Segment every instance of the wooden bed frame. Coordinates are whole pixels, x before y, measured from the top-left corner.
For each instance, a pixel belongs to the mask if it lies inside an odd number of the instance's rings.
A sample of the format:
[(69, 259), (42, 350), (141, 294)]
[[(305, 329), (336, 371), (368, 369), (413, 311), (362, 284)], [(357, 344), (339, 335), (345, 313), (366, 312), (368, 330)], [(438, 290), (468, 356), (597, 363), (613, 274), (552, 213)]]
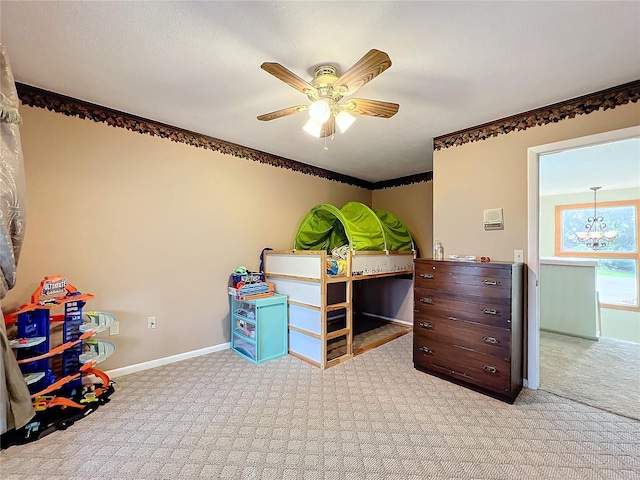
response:
[(350, 251), (346, 259), (346, 275), (327, 275), (326, 261), (332, 257), (324, 251), (264, 251), (264, 270), (267, 281), (273, 283), (277, 292), (288, 297), (289, 313), (288, 323), (289, 333), (289, 353), (311, 364), (324, 369), (348, 360), (361, 351), (353, 352), (353, 282), (367, 279), (412, 274), (414, 269), (413, 262), (415, 255), (414, 251), (391, 252), (377, 251)]

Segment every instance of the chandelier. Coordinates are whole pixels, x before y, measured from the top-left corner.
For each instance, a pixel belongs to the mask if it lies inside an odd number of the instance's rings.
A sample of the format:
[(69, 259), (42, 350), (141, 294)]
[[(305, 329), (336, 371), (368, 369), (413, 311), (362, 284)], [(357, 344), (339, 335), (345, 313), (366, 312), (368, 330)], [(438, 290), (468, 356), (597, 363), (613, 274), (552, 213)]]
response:
[(596, 198), (597, 192), (601, 187), (589, 187), (594, 193), (594, 209), (593, 216), (589, 217), (585, 226), (585, 231), (575, 232), (576, 237), (579, 242), (594, 250), (598, 250), (607, 246), (611, 242), (615, 240), (617, 236), (617, 232), (614, 230), (606, 231), (606, 224), (602, 216), (598, 216), (597, 211), (597, 202)]

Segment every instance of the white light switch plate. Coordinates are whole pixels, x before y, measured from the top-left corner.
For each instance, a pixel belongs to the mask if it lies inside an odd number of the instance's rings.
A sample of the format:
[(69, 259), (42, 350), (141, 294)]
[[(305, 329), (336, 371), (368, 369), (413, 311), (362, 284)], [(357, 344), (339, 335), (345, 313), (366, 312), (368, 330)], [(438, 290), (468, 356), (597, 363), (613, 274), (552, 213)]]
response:
[(517, 263), (523, 263), (524, 261), (523, 250), (514, 250), (514, 262)]

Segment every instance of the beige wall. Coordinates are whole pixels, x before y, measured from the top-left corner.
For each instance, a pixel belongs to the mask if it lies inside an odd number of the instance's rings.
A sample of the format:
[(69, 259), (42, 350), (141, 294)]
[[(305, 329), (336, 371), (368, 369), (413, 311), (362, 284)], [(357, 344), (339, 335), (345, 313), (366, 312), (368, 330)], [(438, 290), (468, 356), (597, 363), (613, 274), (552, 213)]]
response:
[[(433, 182), (429, 181), (405, 186), (372, 191), (372, 207), (389, 211), (401, 219), (410, 230), (421, 257), (430, 257), (432, 241), (433, 204)], [(413, 323), (413, 280), (409, 278), (403, 279), (394, 277), (367, 281), (367, 288), (362, 290), (363, 298), (362, 305), (366, 306), (365, 311), (376, 315), (409, 323)]]
[(432, 245), (433, 211), (433, 182), (423, 182), (405, 186), (372, 191), (372, 207), (387, 210), (399, 218), (411, 231), (415, 243), (419, 248), (421, 257), (430, 257)]
[[(524, 250), (526, 258), (528, 228), (527, 211), (527, 148), (613, 130), (640, 125), (640, 103), (634, 103), (603, 111), (599, 111), (558, 122), (434, 152), (434, 171), (433, 194), (434, 218), (433, 236), (443, 243), (446, 254), (489, 256), (494, 260), (513, 261), (513, 250), (518, 249)], [(502, 208), (504, 212), (504, 230), (484, 232), (483, 227), (483, 209)]]
[[(523, 250), (527, 259), (528, 225), (528, 199), (527, 152), (528, 148), (599, 133), (640, 125), (640, 103), (632, 103), (611, 109), (578, 116), (555, 123), (540, 126), (434, 152), (434, 191), (433, 195), (434, 221), (433, 236), (443, 242), (445, 254), (488, 256), (493, 260), (513, 262), (515, 250)], [(483, 210), (502, 207), (504, 215), (504, 230), (483, 231)], [(527, 372), (527, 351), (528, 339), (525, 339), (525, 358), (524, 371)]]
[[(109, 337), (119, 347), (113, 357), (100, 366), (107, 370), (229, 342), (227, 282), (232, 269), (240, 264), (257, 270), (261, 249), (267, 246), (279, 249), (291, 249), (297, 226), (311, 207), (322, 202), (341, 206), (350, 200), (371, 204), (371, 191), (181, 144), (35, 108), (23, 107), (21, 132), (27, 183), (27, 231), (18, 271), (18, 284), (1, 303), (5, 314), (26, 301), (45, 275), (62, 274), (81, 291), (97, 295), (85, 308), (113, 312), (120, 321), (120, 336)], [(147, 316), (157, 316), (157, 329), (147, 331)]]

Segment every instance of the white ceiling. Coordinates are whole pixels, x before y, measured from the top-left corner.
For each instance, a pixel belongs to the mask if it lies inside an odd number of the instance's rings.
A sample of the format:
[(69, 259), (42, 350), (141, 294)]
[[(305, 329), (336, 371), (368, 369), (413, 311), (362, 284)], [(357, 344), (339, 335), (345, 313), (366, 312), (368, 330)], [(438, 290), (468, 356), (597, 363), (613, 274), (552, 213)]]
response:
[(540, 196), (576, 193), (587, 193), (591, 196), (590, 187), (602, 187), (602, 191), (634, 188), (640, 190), (640, 137), (630, 139), (582, 147), (544, 155), (540, 159), (539, 184)]
[[(432, 170), (432, 141), (433, 137), (635, 80), (640, 79), (640, 2), (373, 2), (14, 2), (1, 1), (1, 34), (17, 81), (369, 181), (380, 181)], [(399, 112), (391, 120), (360, 116), (350, 130), (328, 141), (329, 151), (323, 151), (323, 142), (303, 132), (306, 112), (262, 123), (255, 116), (290, 106), (309, 103), (305, 96), (259, 68), (264, 61), (278, 62), (305, 80), (311, 80), (314, 66), (330, 63), (344, 72), (373, 47), (388, 53), (394, 65), (359, 90), (357, 96), (401, 104)]]

